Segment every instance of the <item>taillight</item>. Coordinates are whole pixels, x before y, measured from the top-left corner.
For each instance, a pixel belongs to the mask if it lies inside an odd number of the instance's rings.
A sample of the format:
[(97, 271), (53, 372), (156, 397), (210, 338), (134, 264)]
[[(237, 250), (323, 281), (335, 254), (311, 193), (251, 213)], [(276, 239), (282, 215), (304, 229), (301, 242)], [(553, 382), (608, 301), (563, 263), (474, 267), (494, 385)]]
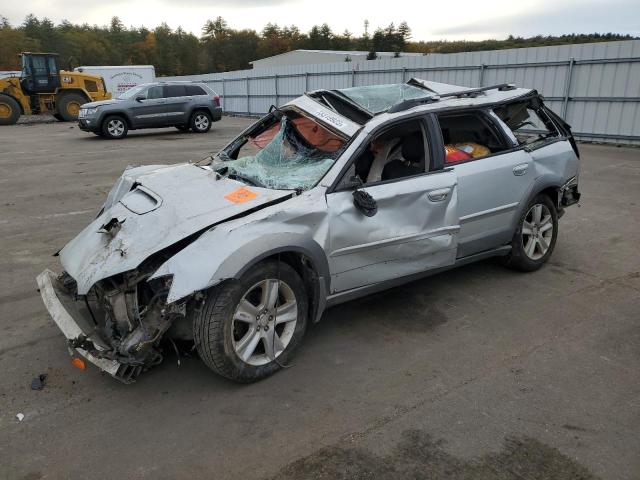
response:
[(214, 103), (218, 108), (220, 105), (220, 97), (218, 96), (214, 96), (213, 99)]

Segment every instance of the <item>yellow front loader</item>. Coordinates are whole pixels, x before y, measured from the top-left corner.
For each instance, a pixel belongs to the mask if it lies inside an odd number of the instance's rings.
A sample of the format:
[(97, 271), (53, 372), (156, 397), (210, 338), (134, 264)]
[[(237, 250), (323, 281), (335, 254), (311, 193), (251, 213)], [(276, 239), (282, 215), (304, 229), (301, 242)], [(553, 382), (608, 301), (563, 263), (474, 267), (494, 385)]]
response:
[(50, 113), (57, 119), (61, 121), (76, 121), (81, 104), (93, 101), (106, 100), (111, 99), (111, 94), (107, 92), (103, 78), (98, 76), (77, 72), (60, 70), (58, 64), (58, 55), (50, 53), (34, 53), (26, 52), (21, 54), (22, 62), (22, 73), (20, 77), (14, 76), (0, 78), (0, 125), (8, 125), (15, 124), (21, 115), (35, 115), (45, 113)]

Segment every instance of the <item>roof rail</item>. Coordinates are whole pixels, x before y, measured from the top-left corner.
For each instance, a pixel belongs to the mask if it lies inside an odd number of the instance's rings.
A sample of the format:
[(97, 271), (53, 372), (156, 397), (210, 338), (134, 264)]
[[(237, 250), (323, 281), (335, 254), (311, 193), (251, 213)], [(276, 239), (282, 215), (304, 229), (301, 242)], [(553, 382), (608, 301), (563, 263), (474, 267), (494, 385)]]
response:
[(435, 95), (427, 97), (415, 99), (405, 100), (398, 103), (392, 106), (386, 113), (394, 113), (406, 110), (421, 105), (438, 102), (441, 96)]
[(440, 97), (457, 97), (461, 98), (466, 97), (475, 97), (484, 92), (490, 90), (496, 89), (500, 91), (506, 91), (515, 89), (517, 87), (513, 84), (509, 84), (505, 83), (490, 86), (471, 89), (464, 90), (456, 92), (441, 94)]
[(407, 100), (397, 103), (388, 110), (387, 113), (395, 113), (406, 110), (421, 105), (432, 103), (439, 101), (443, 98), (455, 97), (460, 98), (469, 97), (473, 98), (486, 91), (496, 89), (500, 91), (506, 91), (513, 90), (517, 87), (513, 84), (505, 84), (507, 83), (472, 89), (463, 90), (457, 92), (445, 93), (424, 98)]

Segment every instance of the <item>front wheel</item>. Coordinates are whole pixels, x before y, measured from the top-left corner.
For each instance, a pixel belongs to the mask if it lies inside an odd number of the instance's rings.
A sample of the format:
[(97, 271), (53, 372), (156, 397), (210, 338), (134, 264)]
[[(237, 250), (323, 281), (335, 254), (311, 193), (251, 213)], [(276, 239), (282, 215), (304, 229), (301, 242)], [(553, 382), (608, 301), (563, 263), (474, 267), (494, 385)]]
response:
[(17, 101), (8, 95), (0, 94), (0, 125), (12, 125), (18, 122), (21, 113), (20, 106)]
[(555, 205), (547, 195), (538, 195), (528, 205), (520, 219), (512, 241), (512, 250), (505, 260), (506, 265), (519, 271), (533, 271), (539, 269), (550, 257), (554, 249), (558, 232), (558, 217)]
[(126, 136), (128, 131), (128, 127), (126, 121), (120, 116), (113, 115), (104, 119), (101, 129), (103, 137), (110, 139), (120, 139)]
[(205, 133), (209, 131), (211, 127), (212, 122), (211, 117), (207, 112), (203, 111), (197, 111), (193, 113), (190, 122), (190, 127), (193, 132), (198, 133)]
[(301, 279), (294, 269), (284, 262), (267, 261), (252, 268), (237, 281), (231, 281), (212, 288), (207, 294), (203, 307), (194, 317), (194, 338), (198, 353), (207, 366), (220, 375), (239, 382), (253, 382), (273, 374), (289, 361), (305, 333), (307, 322), (307, 296)]

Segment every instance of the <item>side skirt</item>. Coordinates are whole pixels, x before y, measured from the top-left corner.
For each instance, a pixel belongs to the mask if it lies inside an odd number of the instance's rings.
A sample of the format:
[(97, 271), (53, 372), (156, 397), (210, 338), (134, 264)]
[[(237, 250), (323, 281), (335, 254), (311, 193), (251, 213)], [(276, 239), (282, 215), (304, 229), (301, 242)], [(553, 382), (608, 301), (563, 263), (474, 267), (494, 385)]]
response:
[[(353, 300), (411, 282), (465, 265), (489, 258), (499, 256), (506, 256), (511, 250), (511, 245), (506, 245), (494, 249), (467, 256), (457, 259), (455, 263), (449, 266), (429, 270), (415, 274), (389, 280), (375, 284), (360, 287), (328, 296), (326, 302), (326, 308)], [(323, 312), (319, 312), (318, 320)]]

